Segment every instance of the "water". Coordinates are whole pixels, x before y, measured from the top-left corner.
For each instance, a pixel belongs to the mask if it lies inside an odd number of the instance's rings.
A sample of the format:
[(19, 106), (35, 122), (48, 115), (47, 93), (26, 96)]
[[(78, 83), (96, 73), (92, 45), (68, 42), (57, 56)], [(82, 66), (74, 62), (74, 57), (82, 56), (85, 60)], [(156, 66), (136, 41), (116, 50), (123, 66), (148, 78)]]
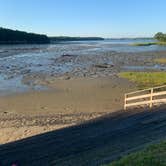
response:
[(122, 68), (126, 70), (131, 71), (131, 70), (134, 71), (140, 71), (151, 70), (149, 71), (153, 70), (157, 70), (166, 71), (166, 66), (156, 65), (152, 66), (123, 66)]
[[(138, 52), (159, 51), (166, 50), (166, 46), (130, 46), (134, 43), (151, 42), (155, 41), (151, 39), (142, 40), (144, 39), (108, 39), (103, 41), (88, 41), (68, 42), (64, 42), (59, 44), (39, 45), (1, 45), (0, 48), (0, 95), (13, 93), (18, 92), (23, 92), (27, 91), (31, 89), (38, 90), (46, 89), (46, 87), (34, 84), (27, 84), (22, 81), (25, 76), (30, 75), (35, 75), (35, 77), (41, 74), (45, 76), (62, 74), (70, 71), (77, 67), (78, 68), (82, 68), (88, 66), (86, 65), (91, 65), (91, 61), (93, 58), (88, 61), (81, 61), (81, 63), (67, 62), (69, 63), (54, 63), (55, 59), (59, 57), (64, 54), (81, 55), (85, 56), (96, 55), (100, 55), (104, 53), (112, 51), (121, 52)], [(125, 69), (130, 70), (136, 70), (149, 69), (149, 67), (136, 66), (124, 67)], [(101, 62), (108, 62), (106, 59)], [(152, 66), (152, 70), (157, 68)]]
[(77, 45), (87, 46), (92, 47), (88, 49), (85, 51), (92, 52), (96, 51), (101, 52), (113, 51), (120, 52), (141, 52), (158, 51), (165, 51), (166, 49), (166, 47), (164, 46), (155, 45), (147, 46), (132, 46), (132, 44), (137, 43), (143, 43), (156, 42), (156, 40), (152, 39), (107, 39), (103, 41), (84, 41), (70, 42), (70, 45), (74, 44)]

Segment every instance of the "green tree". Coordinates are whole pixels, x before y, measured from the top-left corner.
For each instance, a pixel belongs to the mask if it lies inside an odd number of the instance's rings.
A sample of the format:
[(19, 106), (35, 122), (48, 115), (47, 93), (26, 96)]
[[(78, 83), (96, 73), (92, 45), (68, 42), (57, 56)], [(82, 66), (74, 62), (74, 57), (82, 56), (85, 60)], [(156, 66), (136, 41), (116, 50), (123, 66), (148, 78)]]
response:
[(155, 34), (154, 38), (161, 42), (166, 42), (166, 34), (165, 34), (161, 32), (157, 32), (159, 33)]
[(50, 39), (45, 35), (30, 33), (25, 32), (21, 31), (8, 29), (2, 28), (0, 28), (0, 44), (15, 44), (19, 43), (32, 44), (42, 44), (49, 43), (50, 41)]

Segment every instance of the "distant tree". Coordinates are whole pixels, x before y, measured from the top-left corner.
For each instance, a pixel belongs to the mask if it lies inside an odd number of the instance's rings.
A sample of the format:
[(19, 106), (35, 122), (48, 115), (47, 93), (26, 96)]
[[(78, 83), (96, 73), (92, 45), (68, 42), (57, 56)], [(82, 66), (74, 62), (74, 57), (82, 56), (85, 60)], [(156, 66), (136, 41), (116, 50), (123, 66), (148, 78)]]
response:
[(159, 33), (155, 34), (154, 38), (158, 40), (158, 41), (165, 42), (166, 42), (166, 34), (165, 34), (161, 32), (157, 32)]
[(76, 37), (62, 36), (59, 36), (55, 37), (50, 37), (51, 42), (58, 42), (73, 41), (90, 41), (95, 40), (93, 41), (98, 40), (104, 40), (104, 38), (98, 37)]

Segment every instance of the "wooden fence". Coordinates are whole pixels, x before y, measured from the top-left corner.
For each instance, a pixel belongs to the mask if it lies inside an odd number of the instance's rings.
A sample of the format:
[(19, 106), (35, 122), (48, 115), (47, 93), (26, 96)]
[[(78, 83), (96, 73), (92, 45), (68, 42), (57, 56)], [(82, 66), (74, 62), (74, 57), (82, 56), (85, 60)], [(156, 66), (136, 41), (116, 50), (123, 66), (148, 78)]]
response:
[(165, 104), (166, 102), (166, 85), (158, 87), (142, 90), (133, 92), (125, 94), (124, 108), (125, 110), (129, 107), (133, 107), (144, 106), (148, 105), (151, 109), (154, 105)]

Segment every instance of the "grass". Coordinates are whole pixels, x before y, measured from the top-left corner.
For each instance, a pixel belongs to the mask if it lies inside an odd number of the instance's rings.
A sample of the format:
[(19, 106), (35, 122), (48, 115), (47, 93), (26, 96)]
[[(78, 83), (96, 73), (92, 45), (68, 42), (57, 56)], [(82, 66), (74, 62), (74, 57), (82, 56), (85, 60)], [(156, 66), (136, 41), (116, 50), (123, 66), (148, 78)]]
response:
[(149, 147), (142, 151), (130, 154), (131, 155), (126, 156), (121, 159), (110, 164), (104, 166), (166, 166), (166, 141), (164, 142), (162, 142), (162, 143), (149, 146)]
[(161, 45), (165, 46), (166, 44), (166, 42), (156, 42), (156, 45)]
[(138, 86), (141, 89), (153, 87), (157, 86), (164, 85), (166, 84), (166, 72), (121, 72), (119, 75), (120, 77), (129, 79), (131, 81), (135, 82)]
[(154, 61), (161, 64), (166, 64), (166, 58), (157, 58), (159, 59), (155, 59)]
[(147, 42), (143, 43), (136, 43), (130, 44), (133, 46), (145, 46), (158, 45), (166, 46), (166, 42)]
[(151, 42), (147, 43), (138, 43), (130, 44), (133, 46), (147, 46), (156, 45), (156, 43), (152, 43)]

